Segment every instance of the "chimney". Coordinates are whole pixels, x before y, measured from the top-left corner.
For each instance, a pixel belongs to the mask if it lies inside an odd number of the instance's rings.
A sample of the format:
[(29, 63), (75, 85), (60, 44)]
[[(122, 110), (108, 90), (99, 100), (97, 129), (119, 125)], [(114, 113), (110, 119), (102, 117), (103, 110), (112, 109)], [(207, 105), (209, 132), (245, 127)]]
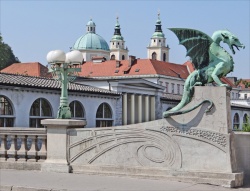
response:
[(136, 59), (136, 57), (131, 55), (129, 55), (129, 67), (131, 67), (134, 63)]
[(118, 59), (116, 62), (116, 68), (119, 68), (120, 66), (120, 61)]

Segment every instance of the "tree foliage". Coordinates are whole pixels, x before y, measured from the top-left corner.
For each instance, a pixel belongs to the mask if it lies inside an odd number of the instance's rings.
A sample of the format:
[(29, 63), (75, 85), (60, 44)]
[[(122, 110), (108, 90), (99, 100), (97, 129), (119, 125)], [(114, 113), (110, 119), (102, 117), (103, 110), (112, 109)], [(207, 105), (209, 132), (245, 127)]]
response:
[(250, 120), (248, 116), (246, 118), (246, 123), (243, 124), (242, 129), (242, 130), (246, 132), (250, 132)]
[(240, 79), (236, 81), (235, 85), (238, 86), (241, 82), (243, 84), (245, 88), (249, 88), (250, 86), (250, 82), (247, 81), (242, 79)]
[(14, 63), (20, 62), (18, 58), (14, 55), (12, 50), (11, 47), (7, 44), (3, 42), (3, 39), (1, 33), (0, 35), (0, 70)]

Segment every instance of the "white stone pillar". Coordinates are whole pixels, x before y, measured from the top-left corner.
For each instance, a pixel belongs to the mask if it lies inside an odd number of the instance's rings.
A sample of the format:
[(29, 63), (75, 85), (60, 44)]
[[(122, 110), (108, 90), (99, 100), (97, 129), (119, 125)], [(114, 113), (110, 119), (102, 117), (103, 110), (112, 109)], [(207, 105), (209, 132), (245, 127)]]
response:
[(142, 95), (138, 95), (138, 122), (141, 123), (142, 123)]
[(67, 129), (70, 128), (81, 128), (85, 126), (87, 121), (83, 120), (61, 119), (46, 119), (41, 121), (41, 124), (46, 126), (47, 128), (47, 160), (44, 161), (41, 165), (41, 171), (57, 172), (61, 172), (66, 173), (70, 172), (70, 165), (67, 158), (67, 149), (68, 145), (67, 138)]
[(151, 110), (150, 113), (151, 111), (151, 116), (150, 114), (151, 118), (151, 122), (153, 120), (155, 120), (155, 106), (156, 108), (155, 103), (155, 96), (151, 96), (150, 99), (151, 108), (150, 106)]
[(131, 107), (130, 111), (131, 119), (131, 124), (134, 124), (135, 122), (135, 95), (133, 94), (131, 94)]
[(128, 97), (126, 92), (124, 95), (123, 93), (123, 103), (122, 108), (123, 106), (122, 114), (123, 112), (123, 125), (127, 125), (127, 101)]
[(149, 121), (149, 113), (150, 115), (149, 106), (149, 97), (147, 94), (145, 97), (145, 122)]

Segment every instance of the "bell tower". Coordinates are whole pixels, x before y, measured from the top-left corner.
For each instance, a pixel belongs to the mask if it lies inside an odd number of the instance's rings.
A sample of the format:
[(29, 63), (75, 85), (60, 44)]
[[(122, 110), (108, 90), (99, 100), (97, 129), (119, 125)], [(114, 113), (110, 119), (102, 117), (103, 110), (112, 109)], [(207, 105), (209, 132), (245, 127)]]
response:
[(160, 14), (158, 11), (158, 18), (156, 22), (155, 32), (153, 34), (149, 45), (147, 48), (147, 58), (150, 59), (162, 61), (168, 62), (169, 60), (169, 49), (168, 44), (166, 47), (166, 39), (161, 27), (162, 27), (160, 18)]
[(118, 19), (119, 19), (117, 16), (116, 21), (116, 22), (114, 30), (114, 34), (110, 42), (110, 60), (124, 60), (128, 59), (128, 51), (127, 46), (125, 49), (125, 43), (124, 39), (121, 34), (121, 30), (120, 25)]

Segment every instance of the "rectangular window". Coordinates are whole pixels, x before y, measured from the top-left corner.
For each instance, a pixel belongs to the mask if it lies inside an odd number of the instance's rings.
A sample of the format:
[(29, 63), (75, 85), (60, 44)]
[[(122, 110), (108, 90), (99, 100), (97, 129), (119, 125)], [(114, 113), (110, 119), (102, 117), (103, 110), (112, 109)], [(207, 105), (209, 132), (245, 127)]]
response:
[(247, 99), (247, 94), (244, 94), (244, 99)]
[(234, 92), (232, 92), (232, 99), (234, 99)]
[(180, 94), (180, 84), (177, 84), (177, 94)]
[(175, 94), (174, 93), (174, 88), (175, 84), (173, 82), (171, 85), (171, 93)]
[(166, 93), (169, 93), (169, 84), (170, 83), (166, 82)]

